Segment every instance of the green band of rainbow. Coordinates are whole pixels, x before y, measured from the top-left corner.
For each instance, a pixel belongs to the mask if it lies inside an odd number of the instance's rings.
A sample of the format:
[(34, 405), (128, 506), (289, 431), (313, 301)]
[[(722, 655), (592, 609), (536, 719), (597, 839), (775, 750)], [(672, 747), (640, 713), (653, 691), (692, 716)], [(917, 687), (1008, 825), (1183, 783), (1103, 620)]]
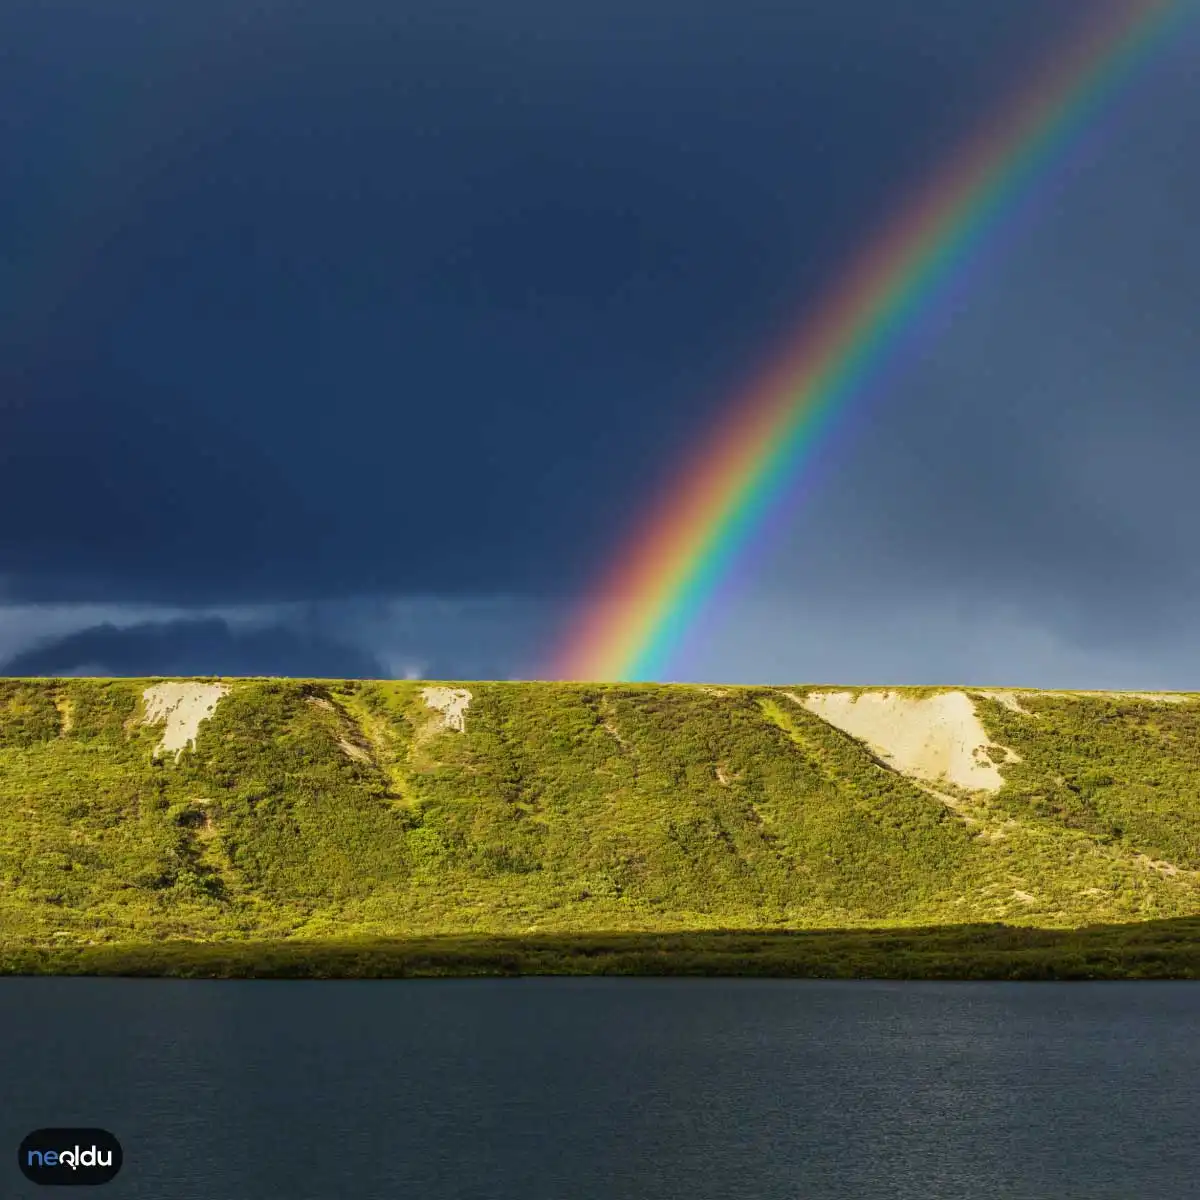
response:
[(852, 264), (776, 364), (729, 407), (727, 416), (682, 471), (667, 499), (626, 545), (597, 589), (587, 597), (548, 675), (561, 679), (637, 681), (664, 678), (679, 647), (787, 487), (807, 463), (833, 418), (848, 406), (897, 341), (912, 327), (940, 288), (960, 274), (972, 253), (998, 222), (1065, 151), (1127, 79), (1190, 13), (1188, 0), (1125, 0), (1108, 6), (1077, 41), (1028, 84)]

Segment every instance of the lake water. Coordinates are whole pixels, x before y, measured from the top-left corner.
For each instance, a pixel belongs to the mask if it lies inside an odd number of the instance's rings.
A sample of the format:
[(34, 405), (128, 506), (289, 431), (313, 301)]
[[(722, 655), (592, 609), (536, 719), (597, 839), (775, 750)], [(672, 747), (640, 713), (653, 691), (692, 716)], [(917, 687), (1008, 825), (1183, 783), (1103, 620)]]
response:
[(1200, 986), (1187, 983), (917, 983), (723, 980), (548, 979), (336, 982), (0, 979), (0, 1139), (5, 1139), (0, 1197), (53, 1196), (19, 1175), (15, 1152), (24, 1134), (43, 1126), (100, 1126), (120, 1138), (126, 1162), (117, 1179), (93, 1194), (175, 1200), (450, 1200), (730, 1200), (1119, 1198), (1200, 1196)]

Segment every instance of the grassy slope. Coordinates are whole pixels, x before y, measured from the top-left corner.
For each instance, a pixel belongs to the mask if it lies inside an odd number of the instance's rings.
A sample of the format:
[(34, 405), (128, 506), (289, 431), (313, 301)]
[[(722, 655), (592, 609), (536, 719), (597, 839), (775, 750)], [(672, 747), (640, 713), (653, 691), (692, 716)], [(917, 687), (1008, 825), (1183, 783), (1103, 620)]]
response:
[[(977, 706), (991, 737), (1022, 755), (993, 798), (955, 793), (956, 810), (880, 764), (861, 746), (803, 709), (784, 689), (474, 683), (464, 734), (444, 728), (413, 682), (238, 681), (179, 761), (153, 759), (160, 728), (141, 725), (143, 680), (0, 680), (0, 969), (365, 973), (459, 970), (719, 970), (835, 974), (1200, 974), (1189, 917), (1200, 916), (1200, 700), (1184, 704), (1044, 694), (1023, 701), (1032, 717), (982, 699)], [(996, 924), (1061, 930), (1052, 936), (997, 930)], [(757, 931), (734, 943), (721, 930)]]

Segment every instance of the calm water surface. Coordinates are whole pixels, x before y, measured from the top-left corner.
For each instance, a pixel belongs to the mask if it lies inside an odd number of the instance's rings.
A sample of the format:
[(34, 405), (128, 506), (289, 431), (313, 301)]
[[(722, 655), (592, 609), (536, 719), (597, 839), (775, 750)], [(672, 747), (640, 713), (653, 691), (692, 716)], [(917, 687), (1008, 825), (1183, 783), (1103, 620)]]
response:
[(0, 1137), (4, 1142), (0, 1197), (46, 1196), (16, 1171), (16, 1148), (26, 1132), (41, 1126), (101, 1125), (125, 1146), (125, 1169), (96, 1197), (195, 1200), (373, 1200), (377, 1198), (559, 1200), (1020, 1198), (1200, 1197), (1200, 986), (1184, 982), (1040, 984), (568, 979), (347, 982), (250, 982), (12, 979), (0, 981)]

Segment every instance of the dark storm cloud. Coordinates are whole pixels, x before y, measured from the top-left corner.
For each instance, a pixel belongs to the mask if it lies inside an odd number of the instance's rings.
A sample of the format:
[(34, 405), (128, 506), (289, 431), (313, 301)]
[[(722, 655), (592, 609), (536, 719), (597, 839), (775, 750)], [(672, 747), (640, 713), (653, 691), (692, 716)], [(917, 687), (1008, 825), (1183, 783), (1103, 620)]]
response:
[[(755, 372), (857, 247), (1081, 16), (1079, 5), (1038, 0), (675, 4), (417, 4), (96, 5), (22, 0), (0, 15), (3, 44), (21, 47), (1, 73), (0, 246), (9, 280), (0, 307), (0, 653), (82, 654), (105, 621), (124, 630), (155, 620), (181, 663), (198, 643), (178, 610), (200, 608), (230, 632), (192, 660), (206, 674), (249, 654), (229, 607), (252, 606), (288, 673), (309, 671), (303, 638), (327, 639), (397, 675), (500, 677), (529, 673), (576, 595), (661, 488), (682, 450)], [(805, 479), (805, 494), (745, 578), (741, 594), (691, 644), (685, 675), (750, 680), (1062, 682), (1078, 686), (1183, 686), (1200, 629), (1193, 607), (1200, 556), (1192, 496), (1200, 434), (1200, 284), (1197, 29), (1156, 57), (993, 257), (976, 266), (923, 343), (852, 409)], [(146, 631), (104, 635), (119, 662), (145, 662)]]
[(0, 87), (5, 112), (7, 258), (15, 269), (0, 372), (3, 390), (0, 504), (19, 515), (0, 534), (7, 593), (27, 599), (132, 599), (176, 603), (421, 592), (572, 592), (656, 488), (664, 466), (739, 381), (764, 344), (906, 184), (960, 135), (967, 117), (1066, 22), (1039, 0), (967, 7), (938, 0), (902, 14), (892, 5), (845, 6), (831, 1), (784, 12), (768, 5), (642, 5), (206, 6), (203, 17), (157, 6), (18, 5), (8, 11), (9, 42), (26, 48)]
[(235, 629), (219, 618), (141, 624), (122, 629), (108, 623), (88, 628), (18, 654), (0, 665), (0, 676), (65, 676), (77, 674), (110, 676), (289, 675), (330, 678), (381, 678), (389, 675), (384, 665), (368, 653), (321, 636), (278, 626), (258, 629)]

